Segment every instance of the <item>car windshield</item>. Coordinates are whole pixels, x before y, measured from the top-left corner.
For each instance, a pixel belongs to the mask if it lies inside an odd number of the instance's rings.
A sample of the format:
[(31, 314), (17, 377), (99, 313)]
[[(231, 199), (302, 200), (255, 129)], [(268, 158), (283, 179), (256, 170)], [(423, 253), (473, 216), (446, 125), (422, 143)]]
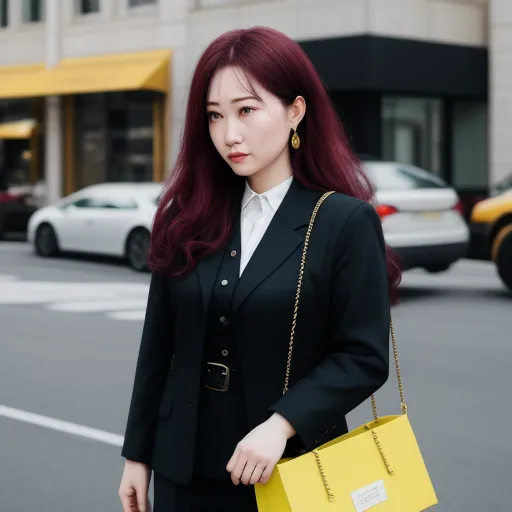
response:
[(367, 162), (363, 164), (368, 176), (375, 186), (380, 191), (401, 191), (417, 189), (447, 188), (447, 184), (443, 180), (429, 172), (413, 166), (406, 166), (398, 164), (382, 163), (371, 163)]
[(493, 187), (493, 191), (495, 195), (499, 194), (512, 190), (512, 173), (509, 175), (504, 179), (499, 182)]

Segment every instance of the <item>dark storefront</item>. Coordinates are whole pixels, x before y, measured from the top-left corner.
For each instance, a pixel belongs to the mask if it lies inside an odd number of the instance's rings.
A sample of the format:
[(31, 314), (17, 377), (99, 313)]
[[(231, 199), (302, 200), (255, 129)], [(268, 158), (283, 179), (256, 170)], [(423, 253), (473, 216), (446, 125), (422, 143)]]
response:
[(35, 181), (41, 177), (41, 119), (42, 115), (40, 102), (35, 99), (0, 100), (0, 190), (6, 189), (10, 186), (22, 186)]
[(128, 91), (78, 95), (75, 100), (75, 156), (75, 188), (79, 189), (96, 183), (128, 181), (135, 182), (152, 181), (154, 177), (154, 103), (159, 93), (147, 91)]
[(475, 199), (488, 194), (488, 58), (487, 49), (365, 35), (303, 42), (302, 45), (321, 74), (331, 93), (355, 150), (359, 153), (376, 158), (414, 164), (434, 172), (456, 188), (468, 207)]
[[(42, 171), (48, 166), (56, 166), (64, 195), (93, 184), (107, 182), (125, 182), (162, 181), (165, 174), (168, 136), (170, 120), (170, 50), (164, 49), (125, 54), (117, 54), (63, 59), (56, 67), (47, 69), (42, 64), (0, 68), (0, 175), (11, 186), (34, 183), (47, 175)], [(45, 146), (60, 149), (49, 156), (55, 161), (45, 161)], [(47, 102), (46, 98), (60, 97), (60, 102)], [(47, 117), (49, 111), (55, 114), (51, 123)]]

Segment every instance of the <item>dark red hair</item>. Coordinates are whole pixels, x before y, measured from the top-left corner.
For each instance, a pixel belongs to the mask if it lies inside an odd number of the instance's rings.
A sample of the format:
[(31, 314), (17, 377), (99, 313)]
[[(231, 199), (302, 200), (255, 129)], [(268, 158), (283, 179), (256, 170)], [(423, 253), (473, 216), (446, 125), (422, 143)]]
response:
[[(236, 30), (223, 34), (211, 43), (200, 58), (193, 76), (188, 101), (182, 144), (175, 165), (160, 201), (154, 222), (149, 262), (153, 272), (165, 272), (177, 277), (188, 274), (201, 257), (219, 250), (227, 242), (245, 178), (236, 175), (218, 153), (210, 137), (206, 108), (208, 89), (214, 74), (220, 69), (232, 66), (241, 70), (249, 81), (253, 80), (288, 106), (300, 95), (304, 97), (307, 106), (306, 113), (298, 128), (301, 144), (300, 149), (290, 153), (294, 176), (304, 186), (321, 191), (335, 190), (371, 203), (374, 199), (374, 189), (351, 149), (328, 93), (314, 66), (299, 45), (282, 33), (269, 28), (256, 27), (245, 30)], [(387, 262), (391, 298), (394, 303), (401, 274), (396, 258), (387, 247)]]

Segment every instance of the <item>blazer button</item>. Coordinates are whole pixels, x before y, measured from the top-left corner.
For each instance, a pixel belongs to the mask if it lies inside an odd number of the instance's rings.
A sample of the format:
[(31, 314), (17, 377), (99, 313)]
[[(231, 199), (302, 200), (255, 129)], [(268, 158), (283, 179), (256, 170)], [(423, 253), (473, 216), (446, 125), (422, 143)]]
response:
[(225, 279), (221, 281), (221, 285), (223, 286), (227, 286), (228, 284), (228, 280)]
[(228, 354), (228, 350), (224, 350), (226, 349), (222, 350), (222, 352), (221, 352), (223, 356), (227, 356)]
[(231, 251), (231, 257), (235, 257), (237, 253), (236, 250), (232, 250), (234, 251)]
[(228, 321), (226, 317), (222, 316), (221, 318), (220, 316), (220, 322), (225, 325), (228, 324)]

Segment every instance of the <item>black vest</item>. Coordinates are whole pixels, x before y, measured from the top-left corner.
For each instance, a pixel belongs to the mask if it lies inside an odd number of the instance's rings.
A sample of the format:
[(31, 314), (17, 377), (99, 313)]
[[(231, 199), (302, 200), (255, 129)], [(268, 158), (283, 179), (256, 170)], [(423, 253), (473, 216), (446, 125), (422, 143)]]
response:
[(230, 481), (230, 475), (226, 470), (226, 466), (234, 451), (237, 443), (248, 433), (245, 402), (243, 393), (238, 354), (234, 333), (234, 322), (232, 322), (232, 305), (233, 295), (239, 279), (241, 245), (239, 224), (235, 223), (232, 239), (225, 249), (216, 279), (209, 305), (204, 346), (204, 367), (209, 362), (219, 363), (228, 366), (231, 370), (231, 377), (228, 391), (224, 392), (211, 390), (202, 385), (198, 413), (195, 473), (208, 478), (223, 481)]
[[(231, 378), (229, 390), (225, 392), (211, 390), (202, 385), (198, 407), (196, 447), (196, 453), (194, 470), (197, 475), (225, 482), (231, 482), (230, 475), (225, 469), (237, 445), (249, 432), (238, 350), (234, 334), (235, 323), (232, 319), (232, 306), (234, 293), (239, 282), (241, 243), (240, 225), (237, 221), (234, 226), (232, 237), (224, 252), (210, 300), (207, 318), (204, 346), (203, 367), (209, 362), (220, 363), (231, 368)], [(296, 435), (288, 441), (283, 457), (292, 457), (304, 452), (304, 445)]]

